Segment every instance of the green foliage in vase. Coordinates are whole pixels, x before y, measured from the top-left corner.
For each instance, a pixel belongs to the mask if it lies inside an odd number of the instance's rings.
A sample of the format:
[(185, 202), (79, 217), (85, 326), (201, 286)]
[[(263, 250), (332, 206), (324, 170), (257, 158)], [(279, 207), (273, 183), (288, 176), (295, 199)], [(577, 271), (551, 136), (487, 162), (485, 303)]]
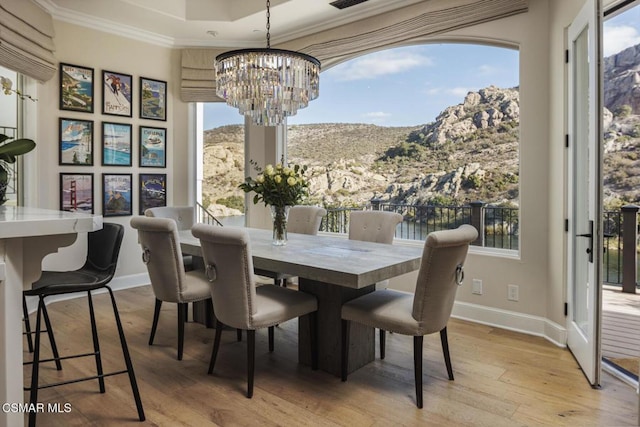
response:
[(266, 165), (263, 171), (252, 159), (251, 163), (258, 174), (255, 180), (251, 177), (246, 177), (244, 182), (238, 186), (242, 190), (247, 193), (252, 192), (256, 193), (253, 199), (253, 203), (256, 204), (261, 201), (266, 205), (282, 207), (285, 206), (293, 206), (301, 203), (309, 194), (309, 184), (305, 177), (307, 166), (293, 165), (285, 165), (283, 160), (274, 166), (270, 164)]

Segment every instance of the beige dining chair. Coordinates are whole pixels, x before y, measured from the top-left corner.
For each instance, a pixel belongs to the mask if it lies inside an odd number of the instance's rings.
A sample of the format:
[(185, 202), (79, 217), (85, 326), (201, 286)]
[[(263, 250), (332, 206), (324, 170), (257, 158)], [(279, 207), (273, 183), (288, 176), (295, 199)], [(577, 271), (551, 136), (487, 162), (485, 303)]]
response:
[(424, 248), (414, 294), (391, 290), (379, 290), (351, 300), (342, 306), (342, 358), (341, 373), (342, 381), (346, 381), (348, 369), (349, 335), (350, 322), (355, 322), (376, 328), (414, 337), (414, 370), (417, 407), (423, 408), (422, 370), (423, 336), (439, 331), (449, 380), (454, 380), (449, 351), (446, 327), (451, 314), (457, 289), (463, 279), (463, 267), (470, 243), (476, 239), (478, 234), (476, 229), (469, 225), (462, 225), (456, 229), (431, 232), (427, 237)]
[(398, 213), (385, 211), (373, 211), (368, 210), (364, 211), (351, 211), (349, 218), (349, 239), (379, 243), (392, 244), (397, 226), (403, 219), (402, 215)]
[(268, 340), (270, 353), (274, 348), (274, 326), (294, 318), (309, 314), (312, 362), (312, 369), (318, 369), (316, 319), (317, 301), (316, 296), (282, 287), (268, 285), (256, 287), (255, 283), (252, 257), (247, 231), (239, 228), (226, 228), (197, 223), (192, 229), (193, 236), (200, 239), (207, 277), (209, 281), (215, 315), (218, 321), (208, 373), (212, 375), (220, 344), (221, 333), (224, 325), (247, 331), (247, 374), (248, 380), (247, 397), (251, 398), (253, 394), (255, 359), (255, 333), (257, 329), (268, 328)]
[(178, 234), (177, 222), (173, 219), (153, 217), (133, 217), (130, 222), (131, 226), (138, 231), (138, 240), (142, 248), (142, 257), (149, 274), (152, 288), (156, 298), (153, 322), (150, 335), (149, 345), (153, 344), (158, 322), (161, 307), (163, 302), (177, 303), (178, 312), (178, 351), (177, 356), (178, 360), (182, 360), (184, 343), (184, 329), (187, 318), (187, 307), (189, 302), (208, 300), (211, 296), (208, 282), (202, 270), (196, 270), (185, 272)]
[[(398, 213), (385, 211), (351, 211), (349, 218), (349, 239), (379, 243), (392, 244), (395, 235), (396, 227), (403, 219), (402, 215)], [(386, 336), (384, 330), (379, 330), (379, 342), (380, 356), (383, 360), (385, 356), (385, 340)], [(386, 289), (390, 280), (384, 280), (375, 284), (375, 290)]]
[[(149, 208), (145, 210), (145, 216), (149, 217), (168, 218), (173, 219), (176, 223), (178, 230), (190, 230), (196, 221), (195, 212), (195, 208), (192, 206), (165, 206), (161, 207)], [(193, 258), (191, 255), (183, 255), (183, 262), (185, 270), (189, 271), (194, 269)]]
[(291, 233), (295, 233), (311, 235), (317, 235), (321, 224), (322, 219), (327, 213), (326, 209), (316, 206), (295, 205), (290, 208), (287, 223), (287, 231)]
[[(317, 235), (321, 224), (322, 218), (326, 215), (327, 211), (323, 207), (300, 205), (290, 207), (287, 223), (287, 233), (294, 233), (312, 235)], [(267, 271), (256, 268), (255, 273), (261, 276), (273, 278), (275, 285), (286, 286), (286, 281), (293, 276), (284, 273)]]

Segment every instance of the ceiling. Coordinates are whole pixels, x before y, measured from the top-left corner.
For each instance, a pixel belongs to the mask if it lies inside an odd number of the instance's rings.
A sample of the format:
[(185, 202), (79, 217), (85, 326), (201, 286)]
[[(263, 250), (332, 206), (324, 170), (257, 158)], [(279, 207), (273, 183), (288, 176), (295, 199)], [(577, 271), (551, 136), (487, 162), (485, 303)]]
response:
[[(178, 47), (191, 46), (226, 47), (266, 47), (266, 0), (42, 0), (35, 0), (56, 19), (161, 45)], [(273, 45), (386, 12), (426, 0), (370, 0), (341, 10), (329, 4), (334, 0), (271, 0), (271, 41)]]

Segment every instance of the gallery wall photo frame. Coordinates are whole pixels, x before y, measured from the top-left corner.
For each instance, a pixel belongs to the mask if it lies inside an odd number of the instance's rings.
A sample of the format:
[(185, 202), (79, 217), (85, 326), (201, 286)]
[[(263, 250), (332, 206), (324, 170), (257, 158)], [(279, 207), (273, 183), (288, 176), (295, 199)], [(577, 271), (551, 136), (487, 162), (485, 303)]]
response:
[(133, 80), (131, 75), (112, 71), (102, 70), (102, 114), (128, 117), (132, 117), (132, 109)]
[(60, 63), (59, 68), (59, 83), (60, 99), (59, 106), (60, 110), (65, 110), (92, 113), (94, 112), (94, 68), (64, 63)]
[(132, 166), (132, 125), (124, 123), (102, 122), (102, 166)]
[(93, 166), (93, 141), (94, 129), (92, 120), (86, 120), (67, 118), (59, 118), (59, 165), (89, 166)]
[(94, 214), (94, 173), (60, 173), (60, 211), (88, 213)]
[(145, 210), (149, 208), (167, 206), (167, 195), (166, 191), (167, 185), (167, 174), (139, 174), (139, 214), (144, 215)]
[(166, 142), (167, 128), (140, 126), (139, 129), (139, 166), (143, 167), (166, 168)]
[(139, 85), (140, 89), (140, 118), (145, 119), (165, 121), (167, 117), (167, 82), (144, 77), (140, 77), (140, 81)]
[(132, 208), (132, 174), (114, 173), (102, 173), (102, 194), (103, 210), (102, 214), (104, 217), (125, 216), (131, 216), (133, 211)]

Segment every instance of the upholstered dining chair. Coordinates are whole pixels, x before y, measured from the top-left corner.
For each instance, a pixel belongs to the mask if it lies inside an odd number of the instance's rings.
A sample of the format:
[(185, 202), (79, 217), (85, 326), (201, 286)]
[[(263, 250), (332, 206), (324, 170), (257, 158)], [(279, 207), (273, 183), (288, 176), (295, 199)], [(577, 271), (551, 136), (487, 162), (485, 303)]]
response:
[(349, 218), (349, 239), (379, 243), (392, 244), (394, 238), (396, 227), (403, 219), (402, 215), (398, 213), (385, 211), (368, 211), (351, 211)]
[[(162, 207), (149, 208), (145, 210), (145, 216), (150, 217), (168, 218), (173, 219), (176, 223), (178, 230), (190, 230), (195, 223), (195, 210), (193, 206), (164, 206)], [(194, 269), (193, 258), (191, 255), (183, 255), (183, 262), (185, 270), (189, 271)]]
[[(290, 207), (287, 223), (287, 233), (294, 233), (312, 235), (317, 235), (321, 224), (322, 218), (326, 215), (327, 211), (323, 207), (300, 205)], [(266, 277), (274, 278), (274, 285), (286, 286), (286, 281), (293, 276), (284, 273), (255, 269), (255, 274)]]
[(142, 248), (142, 258), (147, 268), (150, 278), (152, 288), (156, 299), (153, 322), (149, 340), (149, 346), (153, 344), (157, 328), (162, 302), (176, 303), (178, 310), (178, 346), (177, 359), (182, 361), (184, 344), (184, 329), (187, 316), (187, 307), (189, 302), (208, 300), (211, 296), (208, 282), (202, 270), (196, 270), (185, 272), (179, 240), (177, 224), (174, 219), (153, 217), (133, 217), (130, 222), (131, 226), (138, 231), (138, 240)]
[(290, 208), (287, 223), (287, 231), (291, 233), (295, 233), (311, 235), (317, 235), (321, 224), (322, 219), (327, 213), (326, 209), (316, 206), (295, 205)]
[[(88, 233), (87, 242), (87, 259), (80, 269), (72, 271), (45, 271), (39, 280), (32, 285), (32, 289), (24, 291), (24, 295), (38, 297), (33, 354), (32, 365), (31, 383), (29, 388), (30, 394), (29, 403), (34, 407), (38, 403), (38, 389), (81, 382), (97, 380), (100, 393), (106, 392), (104, 378), (114, 375), (128, 374), (138, 414), (139, 420), (144, 421), (145, 417), (135, 375), (113, 291), (108, 285), (114, 276), (124, 232), (123, 225), (112, 223), (103, 223), (103, 229)], [(50, 331), (50, 322), (46, 310), (45, 297), (86, 291), (92, 334), (93, 352), (74, 355), (59, 356), (56, 349), (53, 359), (41, 359), (40, 336), (42, 332), (42, 317)], [(104, 372), (92, 297), (92, 291), (105, 289), (109, 292), (126, 369), (112, 372)], [(39, 375), (40, 363), (54, 361), (58, 364), (63, 359), (72, 359), (82, 357), (94, 357), (96, 365), (96, 375), (43, 385), (39, 385)], [(28, 426), (35, 426), (37, 411), (29, 411)]]
[(192, 229), (193, 236), (200, 239), (206, 272), (209, 282), (217, 322), (216, 331), (208, 373), (212, 374), (214, 369), (220, 342), (223, 325), (229, 326), (247, 331), (247, 397), (251, 398), (253, 393), (255, 358), (255, 330), (268, 328), (269, 352), (274, 350), (274, 326), (294, 318), (309, 314), (312, 362), (312, 369), (318, 369), (316, 321), (317, 300), (313, 295), (277, 286), (255, 286), (252, 256), (247, 232), (239, 228), (219, 227), (197, 223)]
[(450, 358), (447, 335), (447, 324), (450, 317), (457, 289), (463, 279), (463, 267), (470, 243), (476, 239), (478, 234), (476, 229), (469, 225), (462, 225), (456, 229), (431, 232), (427, 237), (424, 248), (414, 294), (391, 290), (378, 290), (345, 303), (342, 308), (342, 382), (347, 380), (349, 341), (349, 322), (354, 322), (414, 337), (414, 367), (417, 408), (423, 408), (422, 368), (423, 336), (439, 331), (449, 380), (454, 379)]
[[(395, 235), (396, 227), (403, 219), (402, 215), (398, 213), (385, 211), (351, 211), (349, 218), (349, 239), (379, 243), (392, 244)], [(376, 289), (386, 289), (388, 286), (388, 280), (376, 283)]]
[[(403, 219), (402, 215), (398, 213), (385, 211), (351, 211), (349, 218), (349, 239), (379, 243), (392, 244), (395, 235), (396, 227)], [(385, 343), (385, 330), (379, 330), (379, 345), (381, 358), (384, 359)], [(384, 280), (375, 284), (376, 290), (385, 289), (388, 287), (389, 280)]]

